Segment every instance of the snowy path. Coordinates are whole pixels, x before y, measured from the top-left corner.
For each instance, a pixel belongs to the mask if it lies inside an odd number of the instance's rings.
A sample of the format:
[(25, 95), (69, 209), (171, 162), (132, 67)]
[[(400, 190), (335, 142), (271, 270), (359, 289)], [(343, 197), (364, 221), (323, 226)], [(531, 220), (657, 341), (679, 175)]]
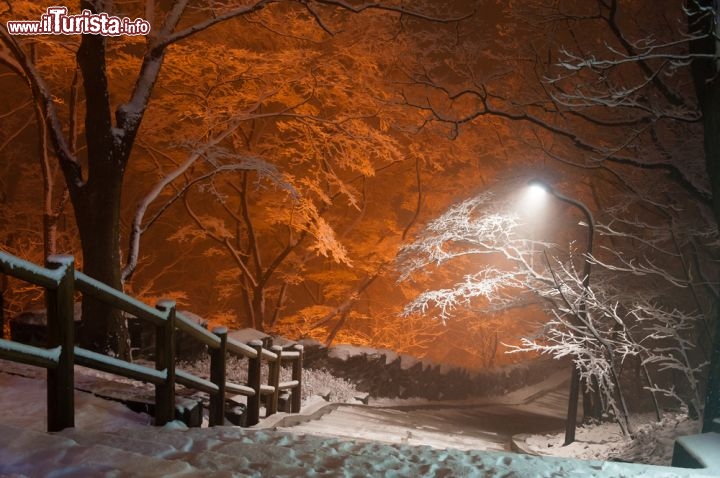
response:
[(310, 420), (291, 426), (278, 426), (277, 430), (320, 436), (332, 436), (359, 440), (431, 446), (437, 448), (451, 447), (466, 450), (509, 450), (510, 439), (513, 434), (544, 432), (564, 427), (565, 408), (567, 403), (567, 375), (562, 371), (540, 384), (518, 391), (496, 400), (453, 402), (431, 402), (395, 405), (390, 402), (383, 406), (333, 405), (330, 412), (323, 415), (318, 420)]
[[(291, 428), (290, 433), (267, 429), (246, 429), (235, 427), (217, 427), (210, 429), (174, 429), (176, 422), (165, 428), (148, 427), (149, 416), (131, 412), (121, 405), (81, 392), (76, 393), (76, 428), (53, 434), (45, 434), (45, 381), (0, 373), (0, 406), (4, 411), (0, 432), (0, 477), (175, 477), (217, 476), (222, 477), (395, 477), (502, 477), (513, 476), (547, 478), (594, 477), (601, 478), (698, 477), (698, 471), (594, 461), (563, 460), (508, 453), (458, 449), (475, 447), (480, 441), (489, 447), (498, 440), (491, 432), (482, 432), (467, 425), (478, 418), (477, 410), (482, 410), (487, 424), (492, 410), (514, 407), (524, 397), (517, 393), (504, 397), (504, 404), (458, 404), (441, 407), (437, 404), (403, 405), (405, 409), (342, 407), (336, 417), (345, 416), (343, 423), (351, 438), (320, 437)], [(369, 430), (390, 430), (404, 431), (406, 440), (396, 444), (368, 441)], [(522, 411), (553, 408), (553, 392), (532, 394)], [(435, 446), (416, 446), (415, 434)], [(332, 435), (328, 430), (318, 430), (318, 435)]]
[[(450, 409), (405, 411), (379, 408), (348, 406), (342, 406), (319, 419), (292, 427), (277, 429), (285, 431), (323, 436), (331, 436), (389, 443), (402, 443), (414, 445), (425, 445), (441, 448), (450, 447), (467, 450), (508, 450), (511, 434), (529, 432), (533, 429), (543, 431), (558, 429), (563, 423), (560, 419), (525, 414), (513, 408), (497, 407), (484, 407), (476, 409)], [(543, 427), (537, 427), (537, 419), (543, 420)]]

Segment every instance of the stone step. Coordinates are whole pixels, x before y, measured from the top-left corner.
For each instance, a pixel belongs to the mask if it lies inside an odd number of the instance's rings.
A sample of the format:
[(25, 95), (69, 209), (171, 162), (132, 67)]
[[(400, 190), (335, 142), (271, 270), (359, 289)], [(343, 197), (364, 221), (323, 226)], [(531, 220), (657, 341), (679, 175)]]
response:
[(0, 462), (3, 474), (23, 474), (22, 470), (29, 464), (37, 463), (39, 461), (60, 461), (68, 449), (78, 444), (71, 439), (56, 435), (0, 424)]
[[(232, 450), (232, 446), (243, 447), (247, 446), (249, 450), (256, 446), (265, 447), (269, 449), (296, 446), (293, 442), (293, 435), (286, 433), (278, 433), (268, 434), (266, 430), (258, 430), (229, 426), (219, 426), (210, 428), (191, 428), (183, 430), (178, 430), (150, 427), (132, 430), (132, 435), (137, 440), (163, 444), (172, 446), (176, 451), (176, 456), (183, 456), (183, 454), (211, 452), (229, 454), (237, 457), (237, 450)], [(112, 432), (113, 435), (122, 435), (122, 432)]]
[[(145, 454), (128, 451), (139, 448), (140, 444), (137, 440), (124, 438), (120, 435), (77, 431), (69, 429), (59, 434), (46, 433), (4, 425), (0, 425), (0, 473), (4, 476), (34, 476), (37, 469), (63, 469), (63, 476), (123, 476), (140, 475), (148, 477), (177, 476), (198, 476), (203, 471), (181, 460), (169, 460), (151, 456), (152, 451), (147, 450)], [(161, 443), (150, 444), (157, 452), (161, 448), (167, 452), (168, 448)], [(104, 441), (109, 444), (96, 443), (94, 439)]]
[[(291, 434), (275, 433), (269, 434), (264, 430), (250, 430), (237, 427), (217, 427), (201, 429), (193, 428), (181, 430), (148, 427), (148, 428), (132, 430), (133, 440), (125, 439), (123, 431), (106, 433), (88, 433), (80, 431), (61, 432), (81, 443), (91, 442), (96, 439), (104, 444), (148, 454), (164, 453), (163, 458), (184, 463), (213, 476), (245, 476), (301, 476), (314, 470), (304, 468), (311, 465), (305, 462), (298, 455), (316, 452), (323, 442), (313, 437), (299, 440)], [(147, 443), (147, 449), (142, 447)]]
[(79, 445), (69, 449), (61, 461), (57, 464), (58, 468), (81, 463), (83, 467), (99, 471), (112, 470), (121, 470), (124, 476), (162, 477), (171, 476), (177, 477), (188, 476), (200, 476), (204, 471), (180, 460), (169, 460), (144, 455), (105, 445), (83, 446)]
[(72, 439), (81, 446), (104, 445), (126, 451), (161, 458), (171, 458), (178, 454), (178, 450), (170, 444), (148, 440), (140, 440), (134, 437), (130, 437), (125, 434), (103, 432), (85, 431), (72, 428), (58, 433), (64, 437)]

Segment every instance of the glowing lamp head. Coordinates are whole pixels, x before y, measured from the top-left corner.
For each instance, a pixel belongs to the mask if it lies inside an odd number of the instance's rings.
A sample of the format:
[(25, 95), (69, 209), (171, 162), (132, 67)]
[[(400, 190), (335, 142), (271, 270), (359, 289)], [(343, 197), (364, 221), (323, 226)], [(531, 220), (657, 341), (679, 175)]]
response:
[(538, 180), (533, 180), (528, 183), (522, 196), (522, 209), (527, 213), (531, 213), (537, 211), (543, 207), (550, 191), (547, 185)]
[(533, 181), (528, 184), (526, 195), (527, 194), (530, 200), (540, 200), (544, 198), (549, 192), (546, 186), (542, 183), (538, 181)]

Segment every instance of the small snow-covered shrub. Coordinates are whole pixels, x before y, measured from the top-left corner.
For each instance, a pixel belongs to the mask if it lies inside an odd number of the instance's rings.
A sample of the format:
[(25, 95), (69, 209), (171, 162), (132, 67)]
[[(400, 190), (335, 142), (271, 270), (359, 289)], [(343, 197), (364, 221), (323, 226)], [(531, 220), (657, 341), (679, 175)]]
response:
[[(233, 355), (228, 355), (226, 362), (226, 381), (242, 384), (247, 383), (248, 369), (248, 363), (247, 359), (237, 357)], [(206, 356), (196, 361), (182, 361), (177, 363), (177, 368), (202, 378), (209, 379), (210, 363), (209, 357)], [(262, 378), (267, 377), (267, 364), (263, 363)], [(283, 377), (281, 374), (281, 380), (285, 380)]]
[(325, 369), (309, 369), (304, 371), (303, 378), (303, 387), (302, 394), (304, 399), (314, 395), (319, 395), (325, 397), (328, 401), (335, 402), (352, 402), (360, 393), (350, 381), (335, 376)]
[(701, 422), (689, 418), (687, 410), (682, 408), (682, 411), (666, 412), (660, 421), (651, 421), (638, 426), (630, 442), (615, 455), (609, 458), (614, 460), (664, 466), (671, 465), (675, 440), (681, 436), (699, 434), (701, 427)]

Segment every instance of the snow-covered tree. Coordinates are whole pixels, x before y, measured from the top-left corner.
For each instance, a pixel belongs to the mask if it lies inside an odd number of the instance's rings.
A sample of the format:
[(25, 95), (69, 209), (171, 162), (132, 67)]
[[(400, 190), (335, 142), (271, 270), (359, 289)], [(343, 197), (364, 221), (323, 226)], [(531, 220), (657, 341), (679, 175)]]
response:
[[(522, 44), (529, 46), (506, 67), (457, 61), (455, 56), (439, 60), (446, 68), (414, 68), (409, 76), (414, 87), (407, 90), (406, 101), (428, 112), (428, 121), (438, 121), (448, 125), (455, 136), (493, 120), (516, 124), (518, 138), (537, 149), (539, 154), (552, 159), (558, 169), (575, 168), (574, 176), (606, 174), (635, 192), (647, 189), (641, 183), (650, 180), (677, 184), (697, 206), (685, 208), (685, 215), (700, 215), (709, 205), (716, 218), (720, 217), (718, 159), (720, 149), (718, 123), (718, 3), (714, 0), (611, 1), (510, 2), (502, 13), (509, 19), (501, 33), (508, 39), (508, 48)], [(716, 330), (706, 397), (705, 430), (720, 412), (720, 329), (708, 303), (703, 305), (709, 331)], [(711, 297), (717, 293), (704, 284), (716, 282), (717, 272), (707, 267), (710, 280), (696, 286)], [(509, 94), (506, 85), (522, 81), (527, 86), (520, 95)], [(690, 260), (695, 254), (691, 246), (684, 252)], [(470, 38), (464, 31), (457, 37)], [(665, 201), (651, 205), (654, 210)], [(623, 221), (635, 220), (626, 216)]]
[[(263, 15), (266, 10), (276, 11), (280, 18), (301, 21), (323, 35), (334, 33), (334, 17), (341, 12), (360, 14), (369, 11), (382, 11), (396, 19), (408, 16), (431, 21), (452, 21), (452, 16), (433, 8), (423, 13), (392, 4), (372, 3), (353, 4), (335, 0), (283, 2), (259, 0), (237, 4), (233, 2), (214, 2), (192, 5), (183, 0), (162, 4), (151, 2), (114, 2), (95, 0), (81, 0), (78, 9), (122, 17), (143, 18), (151, 24), (151, 33), (145, 37), (112, 38), (95, 35), (44, 37), (56, 45), (53, 52), (65, 62), (64, 75), (60, 75), (61, 84), (54, 83), (42, 55), (51, 53), (44, 49), (37, 57), (31, 52), (36, 44), (33, 37), (13, 37), (5, 26), (5, 20), (38, 19), (53, 2), (7, 2), (2, 8), (0, 63), (26, 85), (44, 120), (51, 151), (64, 176), (81, 241), (84, 273), (115, 288), (122, 288), (121, 234), (122, 196), (129, 166), (138, 156), (137, 141), (143, 137), (144, 128), (156, 128), (158, 124), (148, 124), (158, 92), (156, 86), (162, 83), (165, 63), (186, 41), (210, 35), (216, 25), (233, 22), (259, 23), (267, 31), (280, 36), (293, 37), (288, 25), (297, 25), (295, 21), (266, 23)], [(128, 357), (125, 325), (118, 311), (88, 297), (83, 303), (83, 320), (79, 337), (82, 345), (95, 350), (113, 349), (123, 356)], [(65, 110), (67, 76), (80, 79), (82, 112)], [(188, 106), (186, 120), (192, 122), (201, 102)], [(85, 126), (81, 132), (73, 128), (75, 117)], [(234, 79), (232, 87), (243, 88), (242, 80)], [(192, 76), (204, 67), (184, 72)], [(202, 59), (211, 65), (213, 60), (204, 55)], [(166, 132), (174, 129), (165, 122)], [(275, 65), (279, 74), (283, 65)], [(76, 136), (80, 147), (74, 148)]]
[(534, 302), (546, 308), (547, 320), (539, 326), (537, 334), (512, 343), (511, 337), (502, 337), (511, 352), (532, 351), (572, 360), (587, 389), (598, 392), (602, 409), (616, 418), (624, 433), (631, 433), (628, 418), (630, 405), (625, 392), (627, 380), (621, 377), (633, 362), (637, 364), (638, 375), (659, 413), (662, 405), (686, 405), (692, 414), (702, 407), (700, 377), (705, 361), (700, 344), (708, 342), (705, 324), (711, 295), (704, 291), (703, 269), (689, 264), (691, 243), (713, 248), (714, 234), (711, 224), (679, 220), (680, 205), (669, 218), (657, 212), (641, 220), (618, 219), (617, 213), (625, 208), (635, 209), (638, 197), (615, 203), (616, 208), (596, 213), (594, 248), (576, 238), (588, 226), (584, 214), (579, 216), (580, 223), (563, 223), (562, 216), (575, 217), (577, 207), (556, 211), (555, 221), (541, 232), (552, 242), (538, 238), (537, 222), (548, 217), (539, 209), (530, 214), (516, 192), (527, 189), (526, 183), (518, 182), (480, 194), (453, 206), (426, 226), (415, 241), (402, 249), (397, 261), (402, 281), (423, 280), (449, 268), (460, 276), (459, 280), (423, 292), (406, 306), (405, 314), (428, 314), (446, 322), (462, 308), (470, 308), (481, 313)]
[[(635, 2), (625, 5), (615, 0), (597, 2), (594, 18), (601, 26), (599, 32), (609, 32), (609, 40), (592, 47), (577, 43), (560, 49), (557, 67), (549, 78), (553, 87), (552, 96), (557, 104), (595, 121), (612, 111), (622, 111), (638, 125), (632, 132), (638, 136), (650, 134), (654, 143), (662, 146), (662, 155), (645, 164), (652, 167), (676, 167), (676, 178), (700, 199), (711, 204), (716, 221), (720, 221), (720, 125), (718, 119), (720, 88), (718, 77), (719, 44), (717, 40), (720, 12), (717, 0), (666, 1), (657, 3)], [(711, 365), (708, 370), (703, 430), (709, 430), (713, 419), (720, 414), (720, 322), (713, 316), (708, 326), (715, 331), (710, 355)], [(687, 146), (687, 141), (667, 142), (670, 128), (694, 130), (694, 125), (700, 125), (703, 151), (697, 152)], [(589, 24), (580, 14), (564, 18), (578, 26)], [(648, 8), (656, 9), (660, 15), (646, 17), (641, 13)], [(557, 19), (562, 16), (562, 7), (549, 14)], [(711, 281), (717, 281), (717, 272), (713, 271)]]

